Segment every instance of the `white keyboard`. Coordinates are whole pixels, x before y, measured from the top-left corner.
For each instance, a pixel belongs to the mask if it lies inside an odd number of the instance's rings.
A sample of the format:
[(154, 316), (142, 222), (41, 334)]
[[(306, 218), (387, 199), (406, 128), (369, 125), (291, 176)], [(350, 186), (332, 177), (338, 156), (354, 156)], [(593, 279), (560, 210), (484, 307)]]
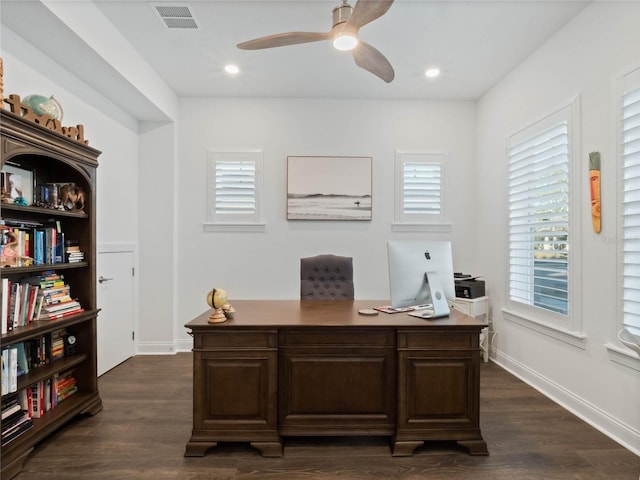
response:
[(433, 304), (421, 304), (419, 305), (414, 305), (409, 307), (416, 311), (421, 311), (426, 310), (428, 309), (433, 310)]

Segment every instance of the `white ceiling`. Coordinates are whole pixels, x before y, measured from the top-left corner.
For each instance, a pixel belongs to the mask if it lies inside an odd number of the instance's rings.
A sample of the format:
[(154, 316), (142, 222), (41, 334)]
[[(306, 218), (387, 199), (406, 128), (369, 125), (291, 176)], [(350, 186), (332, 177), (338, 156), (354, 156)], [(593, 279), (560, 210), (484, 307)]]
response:
[[(178, 96), (239, 97), (377, 98), (394, 99), (477, 99), (577, 14), (589, 2), (570, 0), (541, 1), (439, 0), (396, 0), (387, 14), (360, 29), (361, 38), (381, 51), (395, 68), (396, 76), (390, 85), (355, 65), (349, 52), (338, 52), (326, 41), (254, 51), (239, 50), (235, 44), (260, 36), (291, 31), (330, 31), (331, 11), (341, 0), (237, 0), (225, 1), (151, 2), (135, 0), (96, 0), (94, 5)], [(44, 5), (62, 0), (25, 1), (0, 0), (2, 22), (72, 72), (109, 97), (121, 96), (127, 91), (126, 74), (105, 60), (78, 31), (72, 31)], [(198, 25), (198, 29), (168, 29), (152, 7), (158, 3), (188, 6)], [(438, 65), (444, 73), (436, 80), (425, 79), (424, 70), (431, 65)], [(224, 64), (236, 63), (242, 71), (233, 78), (223, 71)], [(38, 30), (25, 18), (40, 18)]]

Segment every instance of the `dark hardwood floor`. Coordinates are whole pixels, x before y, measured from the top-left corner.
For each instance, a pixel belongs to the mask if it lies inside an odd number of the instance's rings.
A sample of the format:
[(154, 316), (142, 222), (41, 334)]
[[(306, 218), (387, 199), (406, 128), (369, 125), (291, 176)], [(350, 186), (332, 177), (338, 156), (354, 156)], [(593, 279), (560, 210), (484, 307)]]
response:
[(383, 438), (303, 438), (285, 439), (284, 458), (265, 458), (246, 444), (222, 444), (201, 458), (184, 458), (183, 454), (192, 427), (192, 357), (190, 353), (181, 353), (174, 356), (142, 356), (134, 357), (101, 377), (98, 382), (105, 409), (94, 417), (80, 417), (41, 443), (27, 460), (18, 480), (141, 479), (219, 480), (234, 479), (298, 479), (302, 480), (335, 479), (448, 479), (498, 480), (561, 479), (621, 479), (638, 480), (640, 476), (640, 458), (543, 396), (493, 363), (481, 365), (481, 427), (490, 452), (489, 457), (475, 457), (451, 443), (430, 443), (418, 449), (413, 457), (391, 457), (387, 440)]

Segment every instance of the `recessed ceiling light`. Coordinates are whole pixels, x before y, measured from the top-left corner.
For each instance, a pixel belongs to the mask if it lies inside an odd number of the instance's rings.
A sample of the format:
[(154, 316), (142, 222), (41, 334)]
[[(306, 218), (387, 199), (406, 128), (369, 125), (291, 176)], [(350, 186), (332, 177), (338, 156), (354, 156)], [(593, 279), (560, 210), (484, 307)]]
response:
[(432, 68), (428, 68), (425, 72), (425, 76), (428, 78), (434, 78), (439, 76), (441, 72), (439, 68), (435, 67), (430, 67)]
[(239, 73), (239, 67), (235, 65), (231, 64), (229, 64), (224, 67), (224, 68), (227, 73), (234, 75)]

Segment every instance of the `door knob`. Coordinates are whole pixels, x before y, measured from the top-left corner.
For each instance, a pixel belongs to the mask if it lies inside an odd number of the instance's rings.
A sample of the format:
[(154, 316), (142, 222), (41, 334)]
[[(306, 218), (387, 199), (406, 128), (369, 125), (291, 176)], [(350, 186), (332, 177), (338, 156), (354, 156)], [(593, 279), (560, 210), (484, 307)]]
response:
[(106, 278), (101, 275), (98, 279), (99, 283), (102, 283), (108, 281), (113, 280), (113, 278)]

